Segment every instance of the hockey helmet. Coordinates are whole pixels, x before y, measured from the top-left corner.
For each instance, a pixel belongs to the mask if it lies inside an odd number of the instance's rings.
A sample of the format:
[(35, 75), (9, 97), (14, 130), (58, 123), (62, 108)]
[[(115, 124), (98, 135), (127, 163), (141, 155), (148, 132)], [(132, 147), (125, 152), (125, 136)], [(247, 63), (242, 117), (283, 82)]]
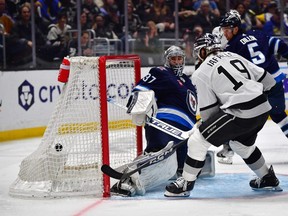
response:
[(215, 27), (212, 31), (212, 34), (216, 35), (219, 39), (221, 43), (222, 48), (224, 49), (226, 46), (228, 42), (227, 38), (224, 36), (224, 33), (220, 26)]
[(223, 27), (232, 27), (230, 28), (236, 27), (240, 27), (241, 25), (241, 17), (238, 11), (236, 10), (229, 10), (231, 11), (227, 12), (220, 22), (220, 26)]
[[(207, 33), (200, 37), (195, 41), (194, 46), (194, 54), (202, 61), (210, 54), (214, 52), (222, 50), (222, 48), (221, 43), (219, 39), (216, 35), (209, 33)], [(202, 49), (204, 49), (204, 54), (202, 53)]]
[[(180, 76), (182, 76), (184, 67), (185, 65), (185, 54), (183, 50), (180, 47), (176, 46), (172, 45), (174, 46), (170, 46), (164, 53), (164, 61), (165, 59), (164, 66), (166, 67), (170, 67), (174, 71), (175, 75)], [(171, 64), (171, 57), (175, 57), (176, 56), (181, 56), (183, 58), (183, 62), (180, 64)]]

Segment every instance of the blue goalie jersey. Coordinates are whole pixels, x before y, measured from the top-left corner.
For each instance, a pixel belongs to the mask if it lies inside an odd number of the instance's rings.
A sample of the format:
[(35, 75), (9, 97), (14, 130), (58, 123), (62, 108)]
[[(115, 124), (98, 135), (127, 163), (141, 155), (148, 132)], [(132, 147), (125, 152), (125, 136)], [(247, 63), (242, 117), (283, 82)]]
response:
[(159, 119), (164, 119), (173, 121), (177, 122), (186, 127), (192, 129), (196, 121), (197, 101), (196, 92), (195, 88), (188, 77), (184, 74), (180, 77), (176, 77), (172, 69), (165, 67), (153, 67), (146, 76), (139, 81), (133, 90), (134, 91), (153, 90), (155, 93), (156, 100), (158, 107), (158, 111), (156, 117)]
[(226, 50), (236, 53), (242, 56), (257, 65), (263, 68), (271, 74), (274, 78), (276, 82), (281, 82), (287, 76), (281, 72), (277, 61), (272, 50), (271, 46), (269, 46), (269, 37), (265, 34), (259, 31), (251, 31), (247, 34), (237, 34), (229, 41), (227, 45)]

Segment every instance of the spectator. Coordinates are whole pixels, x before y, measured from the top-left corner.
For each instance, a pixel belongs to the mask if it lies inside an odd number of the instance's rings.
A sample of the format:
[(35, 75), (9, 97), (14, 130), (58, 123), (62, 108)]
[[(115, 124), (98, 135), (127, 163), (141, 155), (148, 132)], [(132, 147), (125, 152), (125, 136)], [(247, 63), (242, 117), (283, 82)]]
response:
[(199, 37), (203, 35), (203, 31), (204, 31), (202, 27), (201, 26), (196, 24), (192, 30), (188, 29), (184, 32), (182, 37), (184, 41), (183, 46), (185, 51), (186, 57), (186, 63), (194, 63), (195, 65), (195, 60), (193, 57), (193, 52), (194, 46), (193, 48), (194, 42), (198, 37)]
[(146, 26), (147, 23), (150, 19), (149, 14), (151, 10), (151, 9), (153, 6), (150, 1), (151, 0), (140, 0), (138, 4), (135, 7), (135, 13), (138, 14), (139, 17), (143, 24), (143, 26)]
[(262, 6), (263, 0), (252, 0), (254, 1), (248, 0), (244, 0), (241, 2), (245, 5), (246, 9), (249, 13), (251, 12), (256, 15), (261, 14), (263, 12), (263, 8)]
[[(210, 7), (211, 12), (217, 17), (219, 18), (220, 16), (220, 12), (216, 3), (214, 0), (207, 0)], [(201, 8), (202, 3), (206, 0), (202, 1), (204, 0), (197, 0), (194, 4), (193, 8), (194, 10), (199, 12), (199, 11), (203, 10)]]
[(92, 26), (92, 28), (95, 32), (95, 37), (102, 38), (114, 39), (118, 39), (118, 37), (112, 29), (111, 26), (107, 25), (106, 21), (103, 15), (101, 14), (99, 14), (95, 16), (94, 22)]
[(246, 10), (246, 8), (244, 4), (242, 3), (238, 3), (235, 8), (239, 13), (241, 18), (241, 27), (245, 32), (250, 30), (251, 28), (252, 30), (252, 21)]
[[(2, 26), (1, 25), (0, 36), (0, 62), (3, 63), (4, 63), (4, 60), (6, 64), (6, 59), (4, 59), (4, 51), (7, 46), (8, 48), (7, 44), (4, 49), (3, 43), (3, 39), (7, 40), (5, 39), (8, 37), (9, 37), (11, 30), (14, 24), (14, 20), (6, 13), (6, 1), (4, 0), (0, 0), (0, 23)], [(3, 37), (4, 35), (4, 39)]]
[(56, 60), (63, 59), (68, 53), (68, 45), (69, 39), (67, 35), (68, 30), (70, 30), (71, 26), (67, 24), (67, 15), (64, 13), (60, 13), (58, 16), (58, 20), (57, 24), (52, 24), (49, 26), (49, 30), (50, 29), (47, 36), (48, 42), (49, 40), (48, 48), (47, 53), (48, 51), (48, 60)]
[(182, 30), (186, 31), (186, 29), (190, 29), (191, 32), (191, 28), (194, 24), (193, 19), (196, 14), (197, 16), (197, 12), (193, 9), (193, 5), (194, 5), (193, 1), (189, 0), (182, 0), (179, 6), (179, 14), (178, 12), (179, 20), (179, 26), (180, 30)]
[[(138, 32), (142, 26), (142, 22), (139, 17), (135, 12), (134, 14), (134, 6), (132, 2), (128, 2), (128, 12), (127, 10), (128, 16), (128, 27), (129, 37), (132, 38), (137, 38), (138, 34)], [(122, 25), (123, 30), (125, 30), (125, 16), (123, 15), (121, 15), (120, 21), (121, 27)]]
[(2, 24), (4, 28), (4, 35), (9, 35), (14, 24), (14, 21), (12, 17), (6, 13), (6, 1), (4, 0), (0, 0), (0, 24)]
[(122, 28), (120, 24), (120, 12), (116, 3), (115, 0), (103, 0), (103, 5), (104, 6), (100, 7), (100, 11), (104, 16), (106, 25), (109, 25), (112, 30), (116, 33), (118, 37), (122, 34)]
[[(214, 0), (216, 4), (220, 14), (220, 16), (222, 16), (227, 12), (226, 5), (226, 1), (220, 0)], [(242, 1), (246, 1), (247, 0), (242, 0)], [(249, 1), (251, 0), (248, 0)], [(230, 2), (231, 4), (231, 1)]]
[[(112, 22), (119, 23), (120, 16), (120, 12), (116, 3), (115, 0), (103, 0), (103, 5), (104, 6), (100, 7), (100, 11), (104, 16), (104, 17), (108, 23)], [(113, 16), (115, 14), (118, 16)]]
[[(89, 13), (87, 13), (83, 10), (80, 15), (80, 19), (81, 29), (83, 31), (89, 29), (91, 29), (92, 23), (90, 23), (88, 17), (87, 18), (88, 14)], [(77, 29), (78, 22), (77, 17), (78, 16), (75, 16), (73, 21), (72, 28), (73, 29)]]
[(159, 37), (160, 38), (156, 24), (152, 21), (148, 21), (145, 30), (144, 29), (140, 32), (139, 36), (136, 41), (135, 46), (135, 51), (141, 55), (141, 61), (143, 65), (154, 65), (162, 61), (160, 53), (162, 53), (161, 44), (159, 41)]
[[(266, 22), (263, 27), (262, 30), (264, 32), (269, 36), (280, 36), (281, 34), (281, 15), (279, 10), (277, 9), (272, 16), (269, 21)], [(288, 34), (288, 28), (287, 23), (284, 22), (284, 32), (287, 36)], [(284, 16), (287, 16), (285, 13)]]
[(169, 37), (171, 32), (173, 32), (173, 37), (174, 35), (175, 25), (174, 21), (173, 12), (169, 6), (167, 4), (165, 0), (154, 0), (152, 10), (151, 8), (150, 15), (150, 19), (155, 22), (158, 29), (161, 32), (165, 33), (165, 37)]
[[(264, 9), (265, 6), (265, 10), (260, 14), (255, 16), (261, 21), (261, 23), (264, 25), (268, 20), (269, 22), (271, 18), (277, 9), (277, 3), (275, 1), (271, 1), (267, 6), (262, 5)], [(263, 3), (264, 5), (264, 2)]]
[[(91, 48), (91, 43), (90, 45), (89, 40), (91, 40), (90, 36), (88, 31), (83, 31), (81, 34), (81, 47), (82, 53), (79, 55), (86, 56), (92, 56), (93, 54), (93, 50)], [(76, 37), (69, 45), (69, 56), (77, 56), (78, 54), (78, 40)]]
[[(259, 14), (260, 8), (259, 10), (259, 6), (256, 1), (252, 3), (251, 0), (242, 0), (244, 1), (239, 3), (234, 7), (240, 14), (241, 12), (241, 7), (238, 11), (237, 8), (236, 8), (238, 4), (243, 4), (243, 5), (245, 8), (245, 16), (249, 17), (251, 21), (251, 29), (261, 29), (263, 28), (263, 24), (261, 22), (257, 17), (256, 15)], [(242, 14), (240, 18), (245, 20), (246, 19), (242, 17)]]
[(278, 4), (274, 1), (276, 0), (259, 0), (258, 3), (259, 1), (258, 5), (259, 4), (261, 9), (259, 14), (267, 12), (272, 5), (273, 8), (275, 4)]
[[(115, 51), (121, 48), (119, 47), (116, 46), (121, 44), (114, 44), (116, 43), (115, 41), (111, 41), (107, 42), (106, 40), (100, 39), (96, 39), (99, 38), (114, 39), (118, 39), (118, 37), (113, 30), (111, 25), (106, 24), (106, 20), (105, 20), (103, 15), (101, 14), (98, 15), (96, 15), (94, 25), (93, 23), (92, 28), (95, 32), (96, 41), (95, 39), (94, 42), (93, 46), (94, 52), (94, 54), (98, 55), (107, 54), (107, 56), (109, 52), (113, 50), (114, 51)], [(111, 46), (108, 46), (108, 42), (109, 44)]]
[[(11, 33), (9, 40), (8, 46), (14, 49), (8, 49), (8, 58), (9, 56), (8, 62), (15, 65), (22, 64), (26, 63), (31, 61), (32, 57), (32, 49), (33, 45), (32, 38), (31, 12), (31, 8), (30, 3), (24, 3), (19, 9), (19, 17), (12, 28)], [(36, 50), (38, 54), (43, 50), (41, 48), (45, 45), (46, 41), (44, 36), (36, 24), (35, 27)]]
[(37, 10), (37, 15), (48, 25), (52, 23), (56, 24), (57, 22), (57, 17), (58, 13), (62, 10), (62, 8), (60, 0), (36, 0), (35, 2), (35, 6)]
[(82, 11), (86, 13), (87, 17), (87, 23), (93, 23), (93, 22), (95, 15), (99, 14), (100, 13), (100, 9), (96, 4), (94, 1), (95, 0), (84, 0), (84, 1), (81, 7)]
[(77, 3), (75, 0), (70, 1), (72, 0), (61, 0), (61, 11), (65, 11), (66, 15), (67, 13), (67, 19), (68, 17), (67, 23), (72, 24), (77, 12), (76, 10), (77, 6), (76, 7)]
[(219, 20), (217, 16), (212, 12), (210, 7), (210, 3), (208, 0), (204, 0), (201, 4), (200, 9), (195, 17), (194, 22), (202, 27), (204, 31), (203, 33), (207, 33), (212, 32), (213, 29), (219, 24)]

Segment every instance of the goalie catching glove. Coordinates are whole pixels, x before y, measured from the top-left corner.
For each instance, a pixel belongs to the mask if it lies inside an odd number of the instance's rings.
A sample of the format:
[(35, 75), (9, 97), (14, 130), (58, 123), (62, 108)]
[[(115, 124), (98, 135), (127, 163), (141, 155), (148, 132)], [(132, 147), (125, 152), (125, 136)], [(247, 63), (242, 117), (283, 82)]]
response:
[(157, 111), (157, 105), (155, 99), (155, 94), (153, 90), (148, 90), (150, 91), (138, 91), (133, 93), (130, 97), (128, 102), (126, 106), (128, 108), (127, 111), (128, 114), (131, 114), (132, 118), (132, 123), (133, 123), (138, 126), (141, 126), (145, 124), (146, 120), (151, 118), (155, 116)]

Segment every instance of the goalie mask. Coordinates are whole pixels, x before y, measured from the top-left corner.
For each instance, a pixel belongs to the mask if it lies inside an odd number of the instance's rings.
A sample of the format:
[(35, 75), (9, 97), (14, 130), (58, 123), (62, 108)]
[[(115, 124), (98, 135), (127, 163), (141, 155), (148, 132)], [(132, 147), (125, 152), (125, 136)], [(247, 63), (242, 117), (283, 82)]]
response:
[(222, 50), (221, 43), (219, 39), (216, 35), (209, 33), (207, 33), (200, 37), (195, 41), (194, 46), (194, 54), (202, 61), (210, 54)]
[(174, 46), (171, 46), (165, 51), (164, 56), (165, 61), (164, 66), (172, 68), (176, 76), (182, 76), (184, 67), (185, 65), (185, 54), (183, 50), (180, 47), (176, 46), (172, 45)]

